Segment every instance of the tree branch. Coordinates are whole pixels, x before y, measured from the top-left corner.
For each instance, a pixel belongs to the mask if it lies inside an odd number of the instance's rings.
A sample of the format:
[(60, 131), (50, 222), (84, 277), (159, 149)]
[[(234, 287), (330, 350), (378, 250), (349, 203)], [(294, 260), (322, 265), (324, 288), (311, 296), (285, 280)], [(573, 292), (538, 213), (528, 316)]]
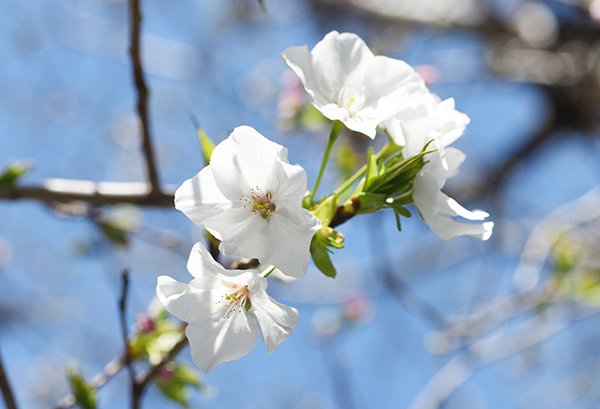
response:
[(509, 339), (505, 336), (492, 335), (486, 339), (478, 340), (468, 344), (465, 355), (454, 357), (433, 376), (408, 407), (410, 409), (440, 409), (458, 388), (470, 379), (475, 370), (492, 365), (535, 347), (563, 331), (575, 322), (598, 315), (598, 310), (589, 310), (569, 320), (544, 322), (537, 317), (532, 318), (522, 325), (523, 335)]
[(153, 195), (147, 183), (135, 182), (97, 182), (81, 180), (61, 179), (50, 179), (40, 185), (18, 186), (5, 190), (0, 190), (0, 200), (34, 200), (43, 202), (49, 205), (54, 205), (58, 203), (66, 203), (78, 201), (85, 202), (91, 205), (111, 205), (124, 203), (144, 206), (165, 207), (172, 207), (174, 202), (174, 193), (161, 191)]
[(160, 186), (154, 151), (150, 131), (150, 123), (148, 107), (149, 93), (145, 80), (142, 61), (141, 40), (141, 30), (142, 16), (140, 4), (141, 0), (129, 0), (130, 32), (130, 46), (129, 50), (132, 67), (132, 73), (137, 95), (137, 110), (140, 122), (143, 140), (143, 150), (146, 163), (148, 180), (151, 186), (150, 196), (156, 196), (160, 195)]
[(118, 303), (121, 333), (124, 345), (124, 364), (127, 369), (130, 381), (131, 395), (131, 405), (132, 409), (138, 409), (140, 400), (136, 387), (136, 375), (132, 360), (127, 324), (127, 302), (129, 283), (129, 271), (123, 270), (121, 277), (121, 281), (122, 285), (121, 290), (121, 295)]
[(9, 379), (4, 367), (1, 354), (0, 355), (0, 389), (2, 392), (3, 397), (6, 405), (6, 409), (17, 409), (17, 406), (13, 391), (11, 387)]
[(145, 389), (154, 378), (154, 377), (158, 375), (165, 365), (174, 359), (184, 348), (188, 344), (188, 340), (183, 333), (180, 339), (173, 347), (163, 358), (159, 363), (150, 367), (146, 372), (141, 374), (137, 376), (136, 380), (136, 384), (138, 389), (141, 397)]

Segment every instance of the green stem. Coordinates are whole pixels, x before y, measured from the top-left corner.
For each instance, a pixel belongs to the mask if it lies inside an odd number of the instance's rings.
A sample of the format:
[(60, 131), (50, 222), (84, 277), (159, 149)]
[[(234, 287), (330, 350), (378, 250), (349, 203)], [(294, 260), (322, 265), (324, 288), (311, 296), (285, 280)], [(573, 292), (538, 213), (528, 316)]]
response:
[(261, 272), (260, 276), (264, 278), (268, 277), (275, 269), (276, 267), (272, 265), (271, 265), (265, 269)]
[[(339, 197), (343, 193), (348, 189), (354, 185), (365, 173), (367, 168), (366, 164), (360, 168), (341, 185), (335, 190), (333, 194)], [(389, 157), (392, 153), (396, 152), (399, 148), (398, 146), (392, 143), (386, 143), (379, 152), (378, 151), (375, 155), (376, 160)]]
[(343, 125), (340, 121), (335, 121), (332, 126), (329, 136), (328, 143), (322, 160), (318, 175), (313, 188), (308, 197), (309, 205), (312, 205), (316, 193), (319, 186), (331, 153), (332, 148), (334, 144), (338, 137)]

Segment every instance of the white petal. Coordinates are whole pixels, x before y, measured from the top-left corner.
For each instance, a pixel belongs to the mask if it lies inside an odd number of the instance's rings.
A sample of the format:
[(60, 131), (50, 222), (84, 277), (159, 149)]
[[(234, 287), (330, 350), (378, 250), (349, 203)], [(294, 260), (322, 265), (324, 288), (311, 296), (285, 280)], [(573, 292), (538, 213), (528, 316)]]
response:
[(311, 213), (303, 208), (296, 211), (286, 209), (282, 209), (271, 216), (269, 223), (270, 252), (264, 258), (259, 258), (262, 264), (273, 264), (286, 275), (294, 277), (301, 277), (306, 273), (308, 266), (310, 255), (310, 242), (315, 233), (321, 226), (319, 220)]
[(430, 227), (437, 235), (446, 240), (448, 240), (457, 236), (467, 235), (476, 237), (485, 240), (489, 239), (493, 231), (494, 222), (476, 223), (463, 223), (453, 220), (450, 216), (439, 214), (427, 222)]
[(252, 295), (252, 307), (251, 311), (255, 316), (265, 344), (266, 348), (269, 353), (274, 352), (281, 343), (289, 337), (298, 320), (298, 311), (294, 308), (283, 305), (274, 300), (264, 292)]
[(449, 147), (445, 149), (445, 153), (448, 170), (447, 178), (451, 178), (457, 174), (460, 166), (465, 160), (466, 156), (463, 152), (455, 148)]
[(373, 54), (361, 38), (353, 33), (340, 33), (333, 31), (325, 36), (320, 42), (316, 44), (311, 53), (316, 81), (321, 94), (325, 96), (329, 102), (337, 102), (343, 87), (352, 86), (356, 83), (362, 84), (366, 62), (373, 58)]
[(319, 87), (314, 70), (312, 56), (308, 50), (307, 46), (302, 46), (298, 47), (291, 47), (287, 49), (282, 53), (282, 57), (286, 64), (291, 68), (301, 81), (306, 91), (313, 99), (317, 108), (321, 107), (327, 104), (329, 100), (322, 92)]
[[(214, 296), (210, 291), (206, 291), (196, 290), (189, 285), (181, 283), (167, 276), (158, 276), (156, 291), (158, 299), (168, 312), (186, 322), (205, 318), (211, 315), (211, 311), (210, 306)], [(206, 288), (219, 288), (221, 285), (217, 278), (205, 277), (202, 280), (207, 281), (202, 285)]]
[[(489, 216), (487, 212), (480, 210), (469, 211), (453, 199), (442, 193), (441, 197), (445, 198), (445, 206), (441, 207), (442, 211), (453, 216), (455, 215), (464, 218), (468, 220), (483, 220)], [(447, 207), (448, 211), (445, 211)]]
[(439, 197), (441, 192), (434, 176), (429, 172), (423, 172), (415, 177), (413, 185), (413, 191), (412, 195), (414, 203), (419, 210), (425, 221), (431, 218), (440, 211), (440, 202)]
[(207, 166), (192, 178), (185, 181), (175, 192), (175, 207), (186, 215), (196, 224), (201, 226), (205, 219), (220, 212), (231, 205), (229, 200), (225, 198), (218, 188), (214, 179), (211, 167)]
[(268, 221), (264, 219), (261, 215), (252, 213), (249, 209), (245, 208), (228, 209), (220, 214), (207, 219), (205, 223), (208, 228), (215, 230), (221, 233), (222, 239), (220, 246), (220, 250), (226, 255), (232, 257), (253, 257), (261, 259), (270, 252), (270, 239), (268, 227)]
[(365, 98), (364, 106), (374, 108), (374, 118), (377, 118), (380, 122), (390, 117), (404, 108), (414, 104), (414, 98), (420, 93), (426, 90), (423, 80), (421, 78), (412, 67), (403, 61), (383, 56), (376, 56), (367, 62), (364, 82)]
[(202, 243), (198, 242), (193, 247), (190, 253), (187, 264), (187, 268), (191, 275), (195, 277), (211, 276), (215, 276), (219, 274), (223, 274), (227, 271), (222, 265), (215, 261), (210, 253)]
[(264, 186), (266, 180), (271, 171), (275, 160), (287, 161), (287, 151), (284, 147), (269, 140), (249, 126), (239, 126), (227, 138), (216, 146), (211, 157), (211, 166), (218, 187), (225, 197), (235, 203), (239, 203), (241, 195), (251, 195), (251, 189)]
[(302, 201), (307, 191), (307, 178), (305, 170), (301, 166), (288, 164), (281, 161), (277, 161), (272, 170), (270, 179), (267, 183), (265, 190), (272, 194), (273, 202), (277, 207), (284, 207), (301, 209), (302, 205)]
[(191, 353), (194, 363), (204, 371), (208, 372), (222, 363), (238, 359), (249, 353), (256, 344), (257, 336), (257, 327), (253, 320), (249, 320), (245, 311), (234, 312), (229, 316), (214, 322), (210, 320), (190, 323), (186, 329), (186, 335), (189, 340)]
[(365, 135), (372, 139), (376, 138), (377, 126), (380, 124), (381, 120), (379, 117), (372, 117), (368, 115), (361, 116), (365, 111), (360, 111), (353, 116), (343, 121), (344, 124), (347, 128)]
[(442, 146), (448, 146), (461, 137), (466, 127), (470, 121), (469, 117), (465, 114), (458, 111), (455, 108), (454, 100), (450, 98), (439, 103), (436, 108), (437, 122), (437, 128), (440, 134), (439, 139)]

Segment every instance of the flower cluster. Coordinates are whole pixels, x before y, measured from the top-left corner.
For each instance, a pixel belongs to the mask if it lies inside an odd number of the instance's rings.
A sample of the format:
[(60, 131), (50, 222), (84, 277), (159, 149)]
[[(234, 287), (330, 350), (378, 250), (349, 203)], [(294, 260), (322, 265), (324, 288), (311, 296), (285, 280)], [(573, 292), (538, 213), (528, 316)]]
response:
[[(420, 76), (405, 62), (372, 53), (362, 39), (353, 33), (328, 33), (310, 52), (306, 46), (288, 48), (281, 57), (299, 78), (315, 108), (334, 123), (313, 190), (308, 191), (304, 168), (288, 163), (286, 148), (267, 139), (251, 127), (239, 126), (211, 152), (209, 164), (179, 187), (175, 196), (175, 206), (219, 242), (219, 252), (233, 258), (249, 258), (258, 260), (259, 269), (229, 270), (217, 262), (203, 244), (194, 245), (188, 263), (188, 269), (194, 278), (186, 285), (166, 276), (158, 277), (157, 293), (159, 300), (170, 313), (188, 323), (186, 331), (194, 362), (206, 372), (224, 362), (240, 358), (251, 350), (260, 334), (270, 353), (291, 334), (299, 313), (293, 308), (280, 304), (267, 295), (267, 276), (276, 269), (288, 276), (299, 278), (306, 274), (311, 256), (319, 270), (330, 276), (335, 276), (335, 268), (329, 257), (330, 248), (343, 248), (344, 237), (334, 227), (357, 215), (392, 208), (397, 218), (410, 216), (407, 205), (414, 204), (424, 220), (434, 232), (445, 239), (460, 235), (470, 235), (485, 240), (491, 236), (493, 223), (484, 221), (488, 215), (482, 211), (469, 211), (442, 192), (446, 180), (456, 174), (466, 155), (450, 145), (460, 137), (469, 121), (467, 116), (455, 110), (453, 99), (442, 101), (428, 90)], [(374, 139), (378, 129), (384, 130), (390, 140), (380, 152), (368, 151), (365, 165), (330, 194), (318, 199), (316, 193), (334, 143), (344, 126)]]

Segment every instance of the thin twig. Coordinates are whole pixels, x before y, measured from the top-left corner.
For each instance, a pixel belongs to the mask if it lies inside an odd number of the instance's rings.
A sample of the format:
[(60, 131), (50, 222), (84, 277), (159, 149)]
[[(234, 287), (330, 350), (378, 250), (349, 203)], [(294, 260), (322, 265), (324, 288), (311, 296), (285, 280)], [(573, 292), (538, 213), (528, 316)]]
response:
[[(184, 348), (188, 344), (187, 337), (183, 336), (165, 356), (160, 362), (147, 369), (147, 371), (137, 376), (135, 381), (137, 392), (141, 398), (143, 393), (150, 382), (164, 367), (169, 362), (173, 360)], [(124, 353), (120, 357), (113, 360), (108, 363), (101, 372), (94, 377), (89, 384), (93, 389), (97, 390), (101, 388), (107, 383), (124, 368), (126, 367), (126, 358)], [(71, 394), (67, 394), (51, 409), (68, 409), (76, 404), (75, 397)]]
[[(571, 319), (562, 321), (546, 323), (535, 317), (521, 326), (523, 335), (509, 339), (505, 336), (500, 336), (496, 333), (486, 339), (473, 341), (466, 346), (465, 354), (455, 356), (433, 376), (408, 407), (410, 409), (438, 409), (442, 407), (458, 388), (470, 379), (475, 370), (489, 366), (531, 349), (560, 333), (576, 322), (598, 315), (597, 310), (589, 310)], [(499, 333), (510, 333), (500, 328)]]
[(161, 191), (153, 146), (150, 131), (150, 123), (148, 105), (149, 95), (149, 91), (145, 81), (142, 61), (141, 38), (141, 32), (142, 16), (140, 2), (142, 0), (129, 0), (130, 34), (130, 45), (129, 50), (132, 67), (132, 73), (137, 95), (137, 109), (139, 117), (143, 140), (143, 149), (147, 170), (148, 180), (151, 186), (151, 195), (159, 195)]
[[(119, 357), (114, 359), (107, 364), (105, 366), (101, 372), (99, 373), (90, 381), (89, 386), (93, 388), (96, 392), (100, 389), (122, 370), (125, 364), (125, 356), (124, 354)], [(60, 399), (56, 405), (51, 408), (54, 409), (66, 409), (76, 405), (76, 397), (72, 394), (67, 394)]]
[(129, 274), (128, 270), (124, 270), (121, 275), (121, 295), (118, 303), (121, 333), (124, 345), (124, 363), (128, 373), (130, 381), (131, 395), (131, 403), (132, 409), (139, 409), (139, 398), (136, 389), (136, 378), (135, 369), (133, 365), (130, 346), (127, 324), (127, 303), (129, 283)]
[(165, 365), (174, 359), (184, 348), (188, 343), (188, 339), (183, 333), (181, 337), (178, 341), (173, 347), (163, 358), (160, 362), (155, 365), (150, 367), (147, 371), (137, 376), (136, 380), (136, 384), (141, 395), (150, 382), (158, 375)]
[(1, 353), (0, 356), (0, 389), (2, 393), (6, 407), (6, 409), (17, 409), (17, 406), (14, 394), (6, 371), (3, 364)]
[(84, 202), (90, 205), (112, 205), (121, 203), (145, 206), (173, 208), (174, 198), (174, 192), (160, 192), (156, 194), (151, 194), (151, 190), (146, 183), (132, 182), (97, 182), (81, 180), (61, 179), (49, 179), (41, 185), (19, 186), (4, 190), (0, 190), (0, 200), (35, 200), (51, 205), (59, 203)]

